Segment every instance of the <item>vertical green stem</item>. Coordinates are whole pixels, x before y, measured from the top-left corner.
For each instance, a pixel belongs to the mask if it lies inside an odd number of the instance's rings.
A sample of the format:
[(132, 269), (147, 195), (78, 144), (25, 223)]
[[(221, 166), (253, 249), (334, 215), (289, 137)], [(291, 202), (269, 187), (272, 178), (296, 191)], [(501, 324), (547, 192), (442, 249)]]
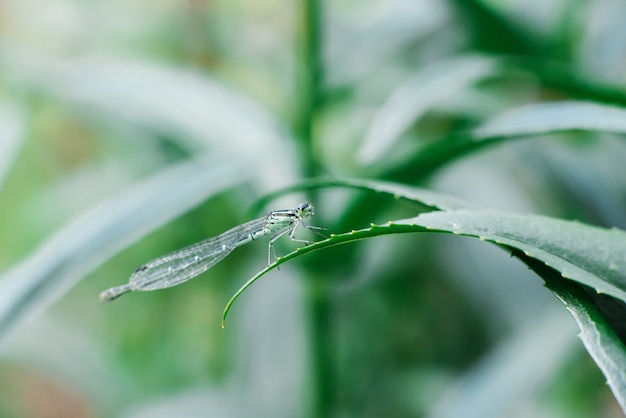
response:
[(300, 160), (303, 165), (303, 176), (309, 177), (319, 174), (313, 147), (315, 134), (315, 120), (321, 99), (321, 87), (323, 75), (323, 67), (321, 53), (322, 40), (321, 35), (322, 28), (321, 15), (321, 3), (317, 0), (302, 0), (298, 29), (297, 79), (296, 94), (296, 101), (299, 106), (296, 118), (296, 129), (298, 136)]
[(332, 340), (330, 310), (330, 295), (327, 281), (318, 277), (309, 277), (307, 292), (308, 300), (310, 350), (310, 391), (309, 416), (313, 418), (322, 418), (332, 416), (334, 387), (334, 377), (332, 349), (334, 345)]
[[(322, 50), (322, 6), (320, 0), (301, 0), (300, 5), (297, 42), (298, 41), (296, 101), (299, 105), (296, 117), (296, 130), (298, 137), (298, 150), (304, 178), (320, 175), (314, 148), (316, 118), (321, 107), (323, 75)], [(327, 282), (323, 278), (310, 275), (307, 279), (307, 296), (308, 330), (310, 354), (310, 394), (308, 411), (311, 418), (331, 416), (334, 388), (332, 352), (333, 344), (330, 329), (330, 296)], [(310, 195), (311, 200), (315, 200), (315, 196)]]

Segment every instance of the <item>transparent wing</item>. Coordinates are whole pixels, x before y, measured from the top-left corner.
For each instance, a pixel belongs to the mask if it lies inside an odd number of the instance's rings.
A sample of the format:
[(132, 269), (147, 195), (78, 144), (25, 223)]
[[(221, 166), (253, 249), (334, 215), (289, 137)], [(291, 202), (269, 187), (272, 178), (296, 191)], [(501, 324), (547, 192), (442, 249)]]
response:
[(266, 218), (261, 218), (240, 225), (217, 236), (197, 243), (155, 259), (137, 268), (130, 277), (128, 284), (112, 288), (102, 292), (100, 296), (101, 300), (108, 301), (115, 299), (128, 291), (139, 290), (144, 291), (168, 288), (185, 282), (201, 274), (222, 260), (240, 245), (270, 232), (266, 229)]

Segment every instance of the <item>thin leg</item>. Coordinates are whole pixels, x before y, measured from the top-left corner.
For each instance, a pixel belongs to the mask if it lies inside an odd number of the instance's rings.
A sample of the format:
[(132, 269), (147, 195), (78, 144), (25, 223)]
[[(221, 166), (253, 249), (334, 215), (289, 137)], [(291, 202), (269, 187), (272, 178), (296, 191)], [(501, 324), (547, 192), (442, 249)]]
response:
[(280, 232), (272, 236), (270, 239), (268, 247), (268, 265), (272, 264), (271, 263), (271, 252), (273, 249), (275, 253), (274, 244), (274, 242), (288, 232), (290, 232), (290, 228), (285, 230)]
[(291, 229), (289, 235), (289, 237), (291, 241), (304, 243), (308, 245), (312, 244), (313, 242), (307, 240), (303, 240), (295, 238), (295, 233), (297, 229), (297, 227), (301, 224), (305, 225), (304, 224), (301, 219), (294, 224), (294, 225)]
[(315, 226), (309, 225), (303, 221), (301, 219), (300, 224), (301, 222), (302, 226), (311, 231), (324, 238), (324, 239), (328, 239), (329, 238), (320, 232), (320, 230), (328, 230), (328, 228), (326, 228)]

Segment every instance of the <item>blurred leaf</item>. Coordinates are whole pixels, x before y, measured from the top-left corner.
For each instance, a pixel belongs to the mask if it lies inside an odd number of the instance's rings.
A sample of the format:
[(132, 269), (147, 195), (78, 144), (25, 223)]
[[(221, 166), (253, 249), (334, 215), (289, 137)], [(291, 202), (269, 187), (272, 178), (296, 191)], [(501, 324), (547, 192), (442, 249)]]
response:
[(359, 150), (358, 157), (363, 164), (368, 164), (382, 158), (400, 137), (404, 133), (427, 111), (435, 104), (453, 95), (464, 88), (486, 77), (494, 75), (496, 68), (496, 61), (487, 57), (475, 56), (460, 56), (433, 64), (416, 73), (395, 89), (387, 100), (375, 114)]
[(370, 4), (369, 12), (365, 10), (367, 6), (358, 9), (348, 6), (344, 10), (348, 17), (338, 16), (341, 12), (330, 17), (329, 22), (330, 29), (333, 33), (332, 42), (328, 42), (327, 61), (327, 83), (332, 86), (356, 84), (380, 70), (381, 66), (395, 67), (400, 56), (406, 55), (406, 51), (415, 43), (446, 27), (450, 22), (449, 7), (435, 0), (396, 0), (385, 4)]
[(507, 141), (521, 137), (541, 135), (569, 131), (599, 131), (619, 133), (626, 133), (626, 110), (623, 108), (588, 102), (570, 101), (528, 105), (508, 111), (491, 119), (478, 128), (467, 134), (457, 134), (432, 144), (423, 147), (411, 158), (409, 163), (390, 172), (386, 175), (395, 178), (410, 177), (414, 178), (428, 175), (443, 165), (465, 155), (478, 150), (485, 146)]
[(541, 178), (543, 184), (547, 189), (556, 191), (551, 198), (561, 207), (565, 207), (569, 218), (582, 219), (590, 223), (606, 227), (614, 226), (626, 230), (626, 199), (624, 199), (622, 190), (626, 190), (626, 175), (618, 175), (623, 171), (623, 162), (626, 157), (626, 149), (623, 142), (613, 136), (603, 136), (601, 142), (597, 141), (591, 142), (585, 146), (570, 147), (565, 144), (557, 142), (542, 144), (543, 154), (529, 153), (533, 155), (532, 170), (537, 178)]
[(108, 123), (126, 122), (151, 133), (160, 135), (178, 143), (191, 153), (204, 153), (207, 149), (245, 158), (263, 158), (273, 161), (266, 174), (274, 179), (284, 178), (286, 173), (295, 173), (295, 148), (283, 128), (273, 116), (249, 97), (213, 79), (208, 75), (155, 63), (105, 58), (89, 58), (61, 61), (51, 59), (0, 43), (0, 58), (12, 64), (13, 78), (23, 83), (27, 91), (37, 92), (41, 89), (74, 106), (77, 115)]
[(533, 135), (572, 130), (603, 131), (619, 133), (626, 133), (626, 109), (622, 108), (589, 102), (569, 101), (534, 104), (525, 106), (508, 111), (495, 117), (473, 132), (474, 140), (484, 140), (488, 138), (511, 137), (518, 136)]
[(476, 0), (455, 0), (451, 2), (457, 13), (462, 19), (467, 28), (466, 33), (472, 49), (476, 49), (484, 51), (514, 54), (533, 55), (543, 55), (547, 52), (545, 42), (539, 42), (536, 36), (523, 28), (512, 19), (508, 19), (500, 13), (498, 9), (486, 1)]
[(22, 110), (3, 102), (0, 102), (0, 189), (21, 144), (25, 137), (25, 116)]
[(174, 136), (178, 141), (186, 141), (190, 148), (199, 145), (221, 150), (225, 149), (233, 153), (251, 156), (265, 155), (282, 145), (287, 148), (277, 150), (284, 152), (290, 149), (284, 136), (270, 114), (247, 97), (204, 75), (192, 72), (144, 62), (130, 62), (96, 59), (63, 63), (55, 73), (51, 85), (58, 94), (81, 106), (90, 106), (100, 112), (104, 111), (122, 120), (128, 120), (141, 126), (149, 131), (164, 132)]
[(430, 418), (497, 418), (507, 416), (521, 405), (525, 405), (539, 392), (543, 392), (547, 383), (553, 378), (554, 374), (571, 352), (576, 342), (573, 327), (567, 316), (550, 311), (540, 323), (533, 322), (515, 330), (470, 368), (447, 387), (442, 396), (438, 397), (426, 416)]
[(533, 76), (547, 91), (554, 90), (560, 91), (569, 97), (617, 105), (626, 106), (626, 90), (623, 85), (616, 82), (609, 82), (601, 78), (595, 73), (588, 73), (566, 61), (559, 61), (552, 59), (538, 59), (534, 57), (522, 56), (509, 56), (502, 60), (502, 64), (512, 74), (527, 73)]
[[(237, 165), (232, 161), (217, 161), (212, 157), (173, 166), (130, 188), (125, 192), (100, 205), (61, 229), (29, 257), (4, 275), (0, 281), (0, 348), (5, 346), (10, 336), (29, 318), (38, 314), (59, 298), (86, 275), (111, 256), (163, 224), (217, 193), (250, 179), (254, 165), (240, 161)], [(93, 303), (98, 303), (96, 294)]]

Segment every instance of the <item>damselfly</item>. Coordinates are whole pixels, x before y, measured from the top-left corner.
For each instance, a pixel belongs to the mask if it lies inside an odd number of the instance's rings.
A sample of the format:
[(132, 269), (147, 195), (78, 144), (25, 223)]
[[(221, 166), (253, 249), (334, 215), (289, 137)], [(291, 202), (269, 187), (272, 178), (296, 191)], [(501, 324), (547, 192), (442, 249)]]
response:
[(314, 214), (314, 207), (309, 203), (304, 203), (291, 210), (279, 210), (270, 212), (266, 216), (243, 224), (233, 228), (217, 236), (197, 243), (153, 260), (137, 268), (132, 274), (127, 284), (111, 288), (101, 293), (99, 298), (103, 301), (111, 301), (130, 291), (145, 291), (168, 288), (185, 282), (201, 274), (222, 260), (236, 248), (267, 235), (271, 235), (268, 247), (268, 266), (271, 262), (271, 258), (274, 242), (283, 235), (288, 234), (290, 240), (310, 244), (310, 241), (295, 238), (295, 232), (300, 225), (324, 237), (318, 230), (325, 229), (309, 225), (305, 221)]

